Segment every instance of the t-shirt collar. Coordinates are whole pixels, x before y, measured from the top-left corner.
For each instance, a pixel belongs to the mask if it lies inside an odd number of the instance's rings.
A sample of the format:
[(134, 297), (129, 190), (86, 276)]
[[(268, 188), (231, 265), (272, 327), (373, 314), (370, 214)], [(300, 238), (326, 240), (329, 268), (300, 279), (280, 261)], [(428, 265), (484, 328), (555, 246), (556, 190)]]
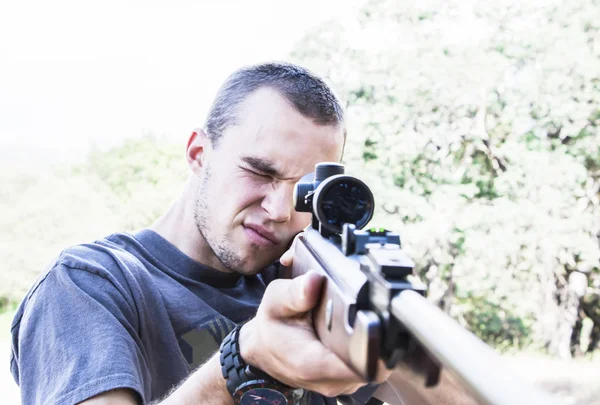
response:
[(144, 229), (135, 233), (134, 236), (152, 256), (163, 264), (168, 269), (190, 279), (217, 287), (234, 287), (238, 282), (242, 276), (240, 273), (228, 273), (211, 268), (194, 260), (185, 254), (174, 245), (153, 230), (148, 229)]

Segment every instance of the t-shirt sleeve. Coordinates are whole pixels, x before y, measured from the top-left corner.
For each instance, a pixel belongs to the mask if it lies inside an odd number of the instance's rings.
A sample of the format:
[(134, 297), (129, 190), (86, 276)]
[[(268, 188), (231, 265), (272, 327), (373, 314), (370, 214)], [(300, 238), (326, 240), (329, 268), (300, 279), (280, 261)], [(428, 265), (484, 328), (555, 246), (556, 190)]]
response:
[(144, 352), (139, 335), (138, 317), (134, 301), (128, 296), (126, 288), (112, 280), (107, 272), (72, 268), (64, 265), (56, 265), (28, 296), (19, 309), (12, 328), (13, 348), (11, 359), (11, 370), (21, 389), (23, 404), (75, 404), (100, 393), (117, 388), (129, 388), (137, 393), (141, 402), (148, 396), (150, 380), (144, 358)]

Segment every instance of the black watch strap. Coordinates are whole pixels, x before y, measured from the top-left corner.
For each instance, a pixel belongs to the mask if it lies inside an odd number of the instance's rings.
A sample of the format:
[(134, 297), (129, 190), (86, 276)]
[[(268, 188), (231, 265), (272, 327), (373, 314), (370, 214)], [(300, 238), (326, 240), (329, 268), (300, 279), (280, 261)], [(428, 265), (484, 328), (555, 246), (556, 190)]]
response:
[(236, 326), (223, 340), (220, 347), (220, 361), (222, 373), (225, 380), (228, 392), (233, 395), (237, 387), (238, 387), (250, 377), (246, 375), (246, 370), (247, 366), (241, 357), (239, 345), (239, 335), (241, 328), (240, 326)]
[(236, 326), (225, 338), (221, 344), (220, 349), (220, 361), (222, 374), (226, 382), (227, 389), (234, 399), (234, 403), (238, 403), (245, 390), (256, 388), (267, 388), (275, 390), (281, 393), (286, 399), (288, 404), (296, 404), (304, 394), (304, 390), (299, 388), (293, 388), (275, 379), (263, 371), (250, 365), (247, 365), (241, 356), (239, 344), (239, 338), (241, 326)]

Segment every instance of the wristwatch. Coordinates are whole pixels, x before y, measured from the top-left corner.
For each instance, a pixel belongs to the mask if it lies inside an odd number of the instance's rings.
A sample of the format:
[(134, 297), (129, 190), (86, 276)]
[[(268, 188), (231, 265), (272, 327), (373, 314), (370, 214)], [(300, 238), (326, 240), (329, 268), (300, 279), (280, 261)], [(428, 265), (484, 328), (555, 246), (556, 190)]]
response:
[(220, 363), (223, 376), (226, 381), (227, 390), (232, 396), (236, 405), (295, 405), (304, 395), (304, 389), (291, 387), (278, 381), (259, 369), (245, 363), (241, 356), (239, 346), (239, 334), (241, 327), (237, 325), (224, 339), (220, 347)]

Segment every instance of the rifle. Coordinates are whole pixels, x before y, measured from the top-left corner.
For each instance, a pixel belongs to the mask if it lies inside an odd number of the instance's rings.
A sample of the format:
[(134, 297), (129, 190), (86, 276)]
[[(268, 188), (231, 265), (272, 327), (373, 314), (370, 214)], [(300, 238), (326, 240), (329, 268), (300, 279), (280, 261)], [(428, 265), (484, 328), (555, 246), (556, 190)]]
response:
[(414, 263), (402, 249), (399, 234), (383, 229), (362, 230), (372, 217), (374, 210), (374, 197), (368, 186), (358, 178), (344, 174), (344, 166), (337, 163), (321, 163), (316, 165), (315, 172), (305, 175), (294, 187), (294, 208), (301, 212), (313, 212), (312, 223), (295, 241), (293, 267), (282, 269), (282, 278), (293, 278), (313, 269), (326, 276), (321, 299), (313, 311), (314, 328), (320, 340), (367, 382), (373, 381), (382, 363), (389, 369), (405, 366), (424, 378), (425, 387), (434, 387), (439, 382), (441, 370), (445, 368), (467, 388), (479, 403), (499, 405), (547, 405), (557, 403), (555, 399), (533, 386), (519, 380), (496, 352), (426, 299), (426, 286), (413, 275)]

